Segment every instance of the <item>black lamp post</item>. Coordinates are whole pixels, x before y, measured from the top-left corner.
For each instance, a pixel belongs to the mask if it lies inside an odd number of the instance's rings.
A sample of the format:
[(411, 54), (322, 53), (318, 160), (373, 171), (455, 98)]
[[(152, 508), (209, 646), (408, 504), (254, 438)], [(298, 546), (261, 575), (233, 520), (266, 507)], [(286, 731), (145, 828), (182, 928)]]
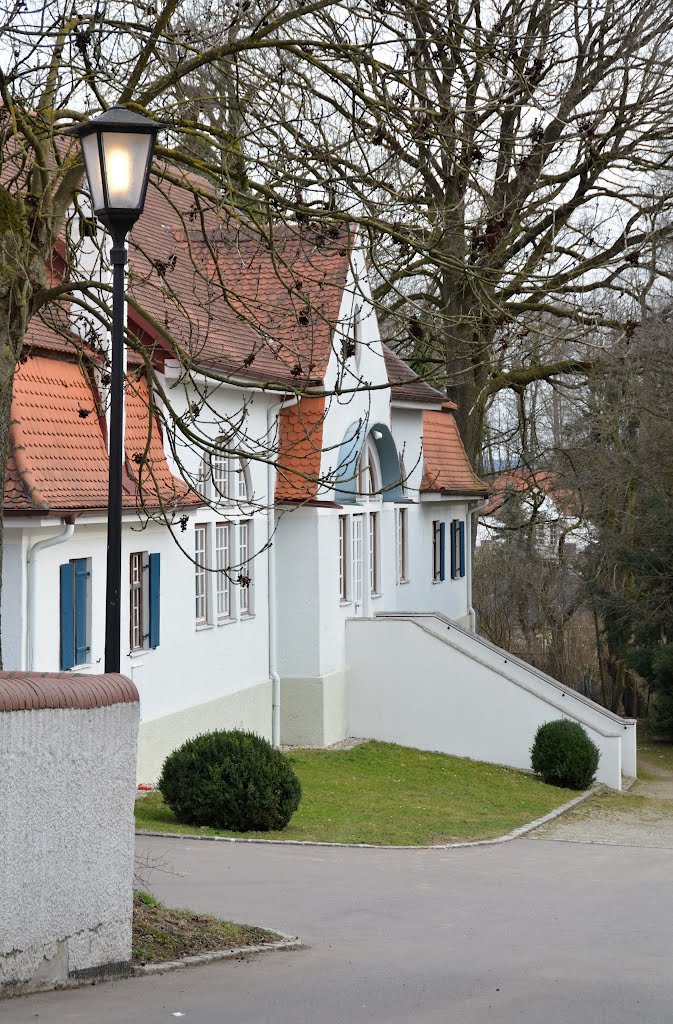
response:
[(121, 564), (123, 423), (123, 365), (125, 266), (127, 262), (126, 235), (143, 211), (156, 136), (163, 125), (130, 111), (123, 106), (114, 106), (94, 119), (69, 130), (69, 134), (77, 136), (81, 144), (95, 215), (112, 235), (111, 262), (113, 267), (112, 356), (110, 401), (109, 460), (105, 648), (105, 672), (120, 672), (121, 621), (120, 610)]

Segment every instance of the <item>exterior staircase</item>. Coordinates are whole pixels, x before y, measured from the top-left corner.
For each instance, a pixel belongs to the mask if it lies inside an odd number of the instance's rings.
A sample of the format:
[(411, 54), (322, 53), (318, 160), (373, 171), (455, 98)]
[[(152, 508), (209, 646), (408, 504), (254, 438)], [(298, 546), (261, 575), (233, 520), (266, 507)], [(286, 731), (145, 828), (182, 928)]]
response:
[(619, 791), (623, 776), (636, 777), (636, 721), (617, 715), (439, 613), (383, 613), (373, 618), (349, 620), (345, 629), (349, 672), (349, 733), (529, 770), (530, 751), (538, 726), (562, 716), (582, 724), (601, 751), (596, 780)]

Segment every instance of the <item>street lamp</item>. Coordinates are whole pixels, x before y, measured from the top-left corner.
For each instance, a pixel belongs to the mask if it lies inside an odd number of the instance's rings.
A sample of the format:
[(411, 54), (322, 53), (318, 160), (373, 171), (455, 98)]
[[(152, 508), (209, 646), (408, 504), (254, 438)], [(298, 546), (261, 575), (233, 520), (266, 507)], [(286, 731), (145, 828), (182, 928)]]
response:
[(111, 262), (113, 268), (112, 355), (110, 402), (109, 457), (105, 647), (105, 672), (120, 672), (121, 621), (120, 612), (123, 430), (123, 366), (125, 267), (127, 261), (126, 234), (143, 212), (156, 135), (163, 126), (118, 104), (91, 120), (68, 130), (80, 140), (95, 215), (112, 235)]

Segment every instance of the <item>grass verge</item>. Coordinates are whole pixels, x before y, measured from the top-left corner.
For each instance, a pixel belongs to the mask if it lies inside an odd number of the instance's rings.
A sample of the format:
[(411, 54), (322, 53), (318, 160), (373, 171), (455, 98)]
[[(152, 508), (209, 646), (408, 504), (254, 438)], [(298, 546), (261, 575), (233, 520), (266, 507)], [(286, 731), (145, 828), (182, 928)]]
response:
[(238, 837), (390, 845), (426, 845), (497, 837), (543, 815), (578, 795), (573, 791), (547, 786), (535, 777), (519, 770), (372, 741), (348, 750), (297, 750), (288, 755), (302, 783), (303, 803), (283, 832), (237, 833), (178, 824), (159, 793), (153, 793), (136, 802), (136, 826), (141, 830)]
[(198, 914), (188, 910), (167, 908), (147, 892), (135, 891), (134, 896), (133, 927), (133, 963), (139, 965), (174, 960), (201, 953), (275, 942), (281, 938), (276, 934), (260, 928), (223, 921), (209, 915)]
[[(638, 756), (644, 765), (656, 766), (673, 771), (673, 744), (648, 740), (644, 740), (638, 743)], [(640, 771), (638, 773), (639, 777), (645, 777)]]

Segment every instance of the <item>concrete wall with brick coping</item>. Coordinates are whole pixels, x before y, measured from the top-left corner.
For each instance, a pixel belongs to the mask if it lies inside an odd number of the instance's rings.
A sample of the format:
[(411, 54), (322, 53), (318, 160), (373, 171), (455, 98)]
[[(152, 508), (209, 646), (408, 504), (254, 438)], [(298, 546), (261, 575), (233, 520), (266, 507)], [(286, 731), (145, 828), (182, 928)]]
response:
[(138, 693), (132, 682), (121, 675), (78, 676), (47, 673), (0, 673), (0, 996), (51, 988), (86, 978), (125, 972), (131, 959), (132, 890), (134, 845), (133, 810), (137, 734), (139, 714)]

